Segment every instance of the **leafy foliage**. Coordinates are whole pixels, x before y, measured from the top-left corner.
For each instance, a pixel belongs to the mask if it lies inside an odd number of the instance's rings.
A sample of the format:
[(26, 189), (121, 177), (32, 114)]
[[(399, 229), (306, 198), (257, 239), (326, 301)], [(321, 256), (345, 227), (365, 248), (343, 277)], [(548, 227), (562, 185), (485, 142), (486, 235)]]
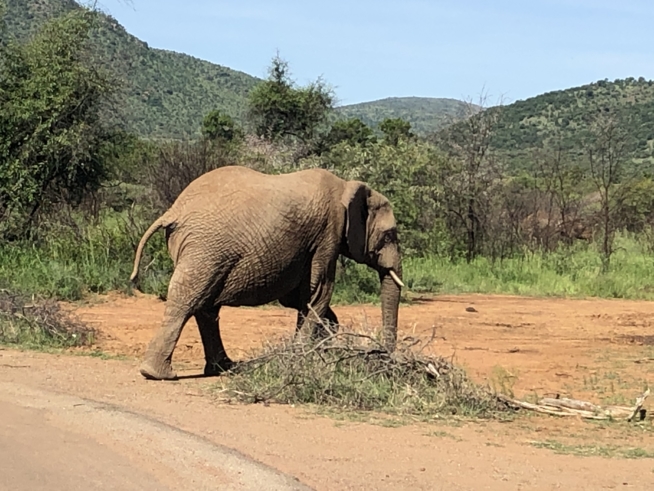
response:
[(410, 140), (416, 136), (411, 131), (411, 123), (400, 118), (386, 118), (379, 124), (379, 128), (383, 133), (385, 142), (391, 145), (397, 146), (400, 141), (405, 140)]
[(370, 143), (374, 143), (376, 140), (373, 130), (358, 118), (343, 120), (339, 120), (333, 123), (329, 131), (322, 141), (323, 148), (330, 148), (342, 142), (346, 142), (352, 145), (364, 145)]
[(100, 109), (110, 93), (110, 85), (106, 76), (89, 61), (85, 47), (93, 19), (91, 12), (76, 10), (47, 24), (26, 45), (11, 42), (1, 47), (0, 62), (2, 69), (0, 76), (0, 214), (7, 216), (12, 210), (29, 209), (30, 220), (43, 205), (59, 202), (78, 204), (86, 192), (97, 189), (105, 175), (103, 148), (110, 135), (99, 122)]
[(323, 155), (321, 165), (346, 179), (356, 179), (367, 183), (374, 189), (382, 193), (391, 201), (397, 221), (402, 244), (407, 254), (416, 254), (439, 247), (442, 240), (438, 217), (439, 195), (438, 170), (442, 160), (440, 153), (432, 147), (418, 141), (408, 141), (400, 140), (397, 145), (390, 145), (382, 141), (370, 144), (365, 147), (344, 142), (333, 147), (331, 151)]
[(234, 141), (242, 137), (242, 132), (232, 117), (223, 113), (219, 110), (215, 110), (208, 113), (203, 120), (202, 131), (203, 136), (210, 140), (216, 140), (223, 143), (226, 143)]
[(269, 70), (269, 78), (255, 86), (249, 97), (249, 117), (255, 134), (270, 141), (278, 141), (289, 137), (294, 138), (305, 144), (314, 141), (318, 135), (318, 131), (321, 125), (326, 122), (334, 102), (334, 97), (331, 90), (320, 79), (310, 84), (306, 87), (297, 87), (291, 78), (288, 63), (277, 56), (273, 60)]

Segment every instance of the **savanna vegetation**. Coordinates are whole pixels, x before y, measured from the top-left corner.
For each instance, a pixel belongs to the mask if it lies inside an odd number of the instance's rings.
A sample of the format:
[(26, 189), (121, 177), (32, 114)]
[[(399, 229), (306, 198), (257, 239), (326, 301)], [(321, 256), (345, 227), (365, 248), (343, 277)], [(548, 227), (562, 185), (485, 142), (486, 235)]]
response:
[[(305, 86), (296, 85), (287, 62), (275, 56), (263, 81), (183, 56), (149, 49), (106, 16), (64, 0), (19, 2), (0, 2), (4, 20), (0, 28), (0, 342), (30, 346), (70, 347), (92, 342), (93, 332), (61, 310), (58, 300), (78, 301), (91, 293), (130, 289), (129, 279), (135, 248), (143, 232), (195, 178), (212, 169), (235, 163), (273, 174), (320, 166), (345, 178), (364, 180), (392, 200), (404, 255), (404, 280), (411, 295), (450, 292), (473, 292), (637, 298), (654, 298), (654, 183), (652, 173), (651, 82), (640, 80), (604, 82), (503, 107), (483, 108), (483, 104), (457, 103), (449, 114), (451, 126), (438, 119), (439, 131), (425, 138), (426, 129), (401, 111), (361, 116), (336, 110), (336, 94), (322, 78)], [(223, 392), (242, 400), (317, 404), (357, 410), (377, 410), (421, 416), (442, 413), (485, 416), (504, 409), (489, 390), (478, 387), (446, 360), (421, 356), (411, 344), (392, 356), (381, 348), (375, 334), (343, 331), (331, 338), (328, 349), (320, 342), (296, 338), (265, 349), (221, 381)], [(379, 282), (373, 271), (344, 259), (339, 264), (335, 302), (377, 301)], [(141, 289), (164, 297), (172, 268), (161, 233), (148, 242), (141, 275)], [(31, 16), (50, 20), (27, 23)]]
[[(12, 1), (2, 29), (0, 98), (0, 287), (17, 294), (36, 294), (47, 298), (77, 300), (89, 293), (126, 290), (135, 247), (143, 231), (195, 177), (216, 167), (240, 163), (272, 174), (319, 166), (346, 178), (363, 180), (389, 197), (394, 206), (405, 257), (404, 276), (410, 293), (499, 292), (535, 295), (591, 295), (630, 298), (654, 297), (654, 259), (651, 240), (654, 212), (649, 105), (652, 82), (641, 80), (603, 82), (510, 105), (482, 110), (483, 104), (459, 104), (458, 122), (425, 139), (407, 120), (392, 114), (371, 127), (363, 119), (336, 117), (336, 95), (324, 80), (298, 87), (285, 60), (273, 58), (267, 79), (242, 85), (243, 105), (236, 113), (215, 102), (201, 86), (203, 114), (196, 126), (176, 139), (159, 140), (149, 123), (122, 125), (108, 116), (126, 91), (112, 64), (98, 54), (97, 35), (107, 27), (107, 17), (80, 7), (65, 9), (35, 30), (13, 35), (22, 22)], [(375, 301), (378, 282), (372, 271), (343, 260), (340, 264), (336, 302)], [(142, 289), (164, 296), (171, 267), (161, 233), (147, 247)], [(28, 16), (42, 15), (49, 2), (29, 3)], [(157, 74), (164, 84), (174, 83), (173, 69)], [(113, 49), (127, 60), (126, 47), (117, 41)], [(172, 124), (161, 112), (157, 124)], [(149, 113), (134, 106), (145, 122)]]
[(562, 148), (568, 160), (583, 166), (587, 159), (587, 147), (581, 143), (588, 137), (589, 126), (601, 115), (619, 119), (621, 128), (629, 137), (628, 155), (631, 160), (630, 166), (640, 166), (642, 172), (649, 172), (654, 161), (654, 82), (640, 77), (612, 81), (602, 80), (583, 86), (547, 93), (502, 107), (494, 108), (498, 118), (493, 137), (492, 147), (498, 154), (510, 173), (533, 172), (539, 159), (537, 154), (545, 149)]

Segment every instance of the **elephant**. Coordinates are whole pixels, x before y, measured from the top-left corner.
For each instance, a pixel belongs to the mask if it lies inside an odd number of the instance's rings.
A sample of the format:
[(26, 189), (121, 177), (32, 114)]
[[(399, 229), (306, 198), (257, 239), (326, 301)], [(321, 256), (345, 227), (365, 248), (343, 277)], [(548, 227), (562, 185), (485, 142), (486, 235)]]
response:
[(218, 375), (234, 365), (224, 349), (219, 327), (219, 311), (222, 306), (258, 306), (277, 300), (282, 306), (297, 310), (296, 333), (310, 332), (314, 335), (325, 335), (326, 326), (338, 324), (338, 319), (330, 306), (339, 254), (378, 271), (381, 285), (382, 337), (387, 350), (393, 351), (396, 347), (398, 312), (402, 282), (402, 264), (396, 221), (389, 200), (363, 182), (343, 179), (324, 169), (310, 169), (271, 176), (243, 166), (234, 165), (217, 168), (202, 175), (188, 185), (165, 213), (152, 223), (139, 242), (130, 279), (137, 285), (139, 264), (145, 244), (156, 231), (163, 228), (174, 269), (169, 283), (163, 323), (148, 345), (139, 370), (146, 379), (169, 380), (178, 378), (171, 364), (172, 355), (183, 328), (190, 317), (195, 316), (205, 354), (205, 375)]

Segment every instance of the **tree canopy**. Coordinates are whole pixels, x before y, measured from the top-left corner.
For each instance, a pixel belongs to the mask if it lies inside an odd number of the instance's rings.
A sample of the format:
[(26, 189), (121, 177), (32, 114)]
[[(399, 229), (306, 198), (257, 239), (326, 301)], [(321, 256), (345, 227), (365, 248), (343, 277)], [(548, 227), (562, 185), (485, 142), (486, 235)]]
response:
[(291, 77), (287, 62), (276, 56), (270, 66), (268, 79), (255, 86), (249, 96), (249, 119), (256, 134), (270, 141), (278, 141), (287, 138), (293, 138), (304, 143), (309, 143), (317, 137), (319, 128), (326, 123), (328, 116), (334, 105), (335, 100), (332, 90), (320, 79), (304, 87), (298, 87)]
[(242, 136), (242, 132), (232, 117), (219, 110), (213, 110), (206, 115), (203, 121), (202, 128), (202, 133), (204, 137), (210, 140), (218, 140), (222, 142), (231, 142), (238, 139)]
[(10, 40), (0, 47), (0, 175), (0, 217), (18, 209), (26, 211), (30, 219), (43, 205), (60, 202), (79, 203), (85, 192), (97, 189), (105, 173), (103, 158), (105, 147), (113, 135), (100, 123), (100, 112), (103, 104), (107, 102), (113, 86), (103, 71), (94, 64), (87, 51), (88, 34), (94, 23), (94, 12), (86, 10), (77, 10), (47, 23), (29, 42), (20, 43)]

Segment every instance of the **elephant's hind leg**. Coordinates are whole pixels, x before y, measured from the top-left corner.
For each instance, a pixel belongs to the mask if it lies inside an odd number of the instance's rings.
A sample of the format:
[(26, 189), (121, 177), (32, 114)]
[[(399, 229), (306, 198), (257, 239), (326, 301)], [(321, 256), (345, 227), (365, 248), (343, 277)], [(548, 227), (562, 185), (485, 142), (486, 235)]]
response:
[(195, 313), (195, 317), (200, 333), (204, 349), (206, 363), (204, 371), (204, 375), (217, 375), (231, 368), (232, 362), (227, 355), (220, 335), (219, 322), (219, 307), (211, 307), (202, 309)]
[(143, 362), (140, 367), (140, 372), (146, 379), (161, 380), (173, 380), (178, 377), (172, 368), (172, 354), (184, 326), (190, 316), (189, 309), (184, 306), (171, 301), (170, 296), (167, 302), (162, 325), (147, 347)]
[(201, 300), (201, 296), (206, 288), (202, 284), (198, 289), (198, 283), (196, 279), (191, 279), (186, 271), (191, 269), (178, 264), (170, 280), (163, 322), (160, 328), (150, 342), (146, 350), (145, 356), (140, 368), (140, 373), (148, 379), (163, 380), (170, 380), (178, 378), (172, 368), (172, 355), (183, 328), (190, 316), (194, 314)]

